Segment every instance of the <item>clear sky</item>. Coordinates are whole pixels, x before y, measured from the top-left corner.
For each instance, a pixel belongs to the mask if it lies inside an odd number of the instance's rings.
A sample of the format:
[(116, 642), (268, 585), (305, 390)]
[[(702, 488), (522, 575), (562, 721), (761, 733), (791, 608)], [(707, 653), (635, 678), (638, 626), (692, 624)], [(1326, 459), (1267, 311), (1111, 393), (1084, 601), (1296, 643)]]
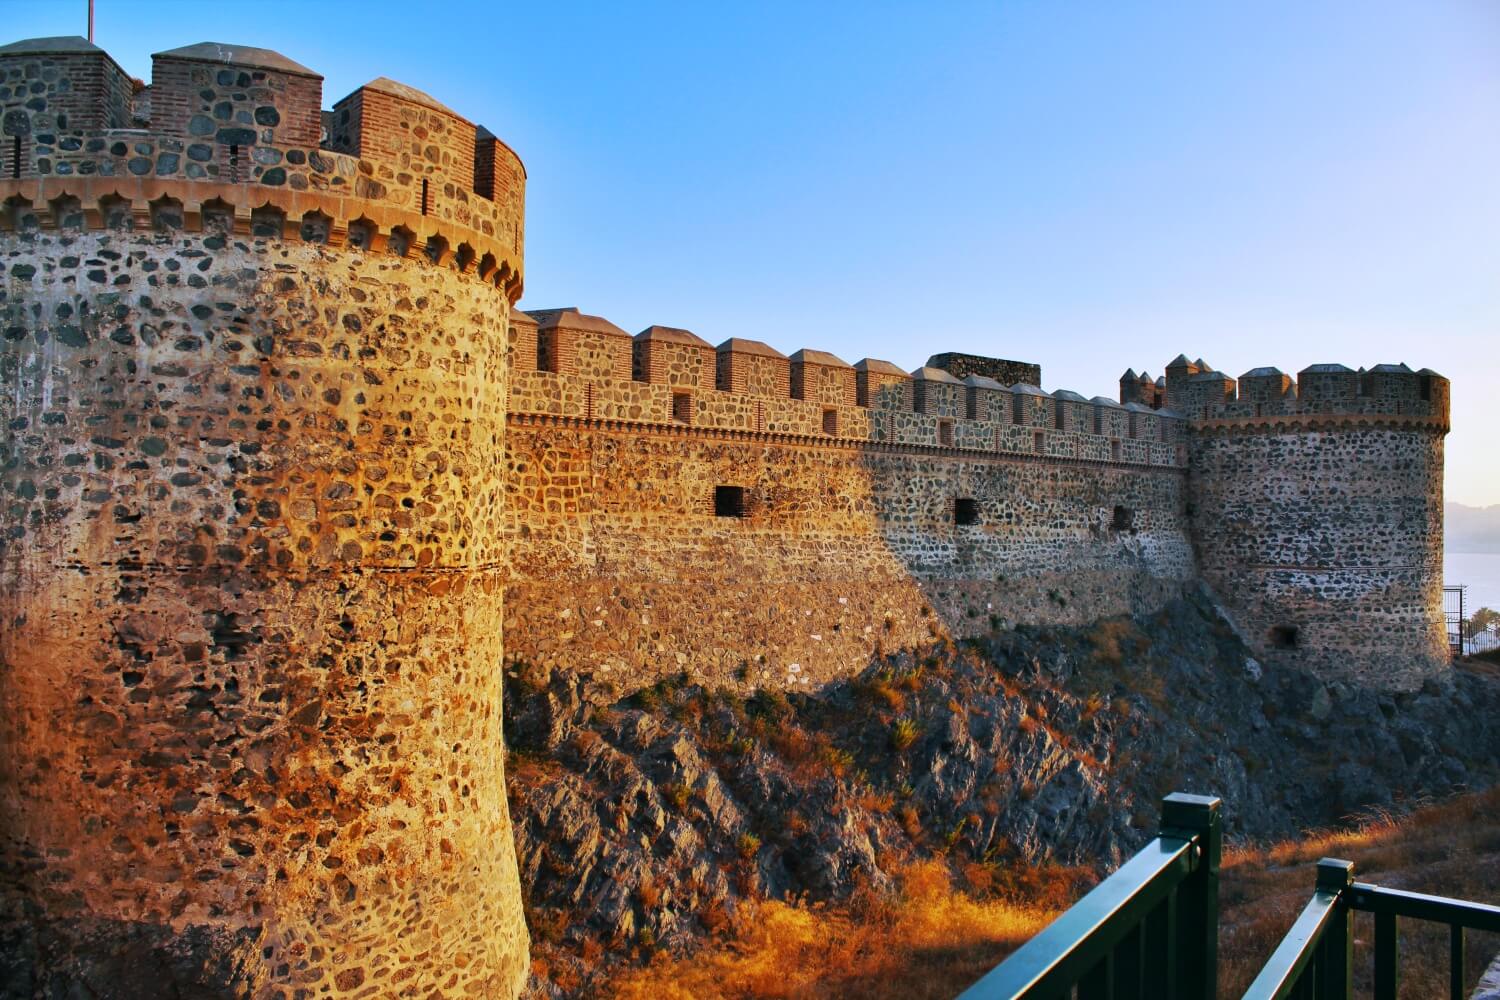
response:
[[(1267, 363), (1292, 373), (1313, 362), (1406, 362), (1453, 378), (1453, 433), (1448, 440), (1448, 499), (1483, 506), (1500, 498), (1500, 0), (1124, 0), (885, 3), (443, 3), (97, 0), (97, 40), (131, 72), (149, 77), (149, 53), (205, 39), (274, 48), (326, 75), (324, 104), (383, 74), (425, 90), (511, 143), (529, 168), (526, 308), (575, 305), (634, 332), (654, 322), (689, 328), (715, 344), (732, 335), (764, 340), (787, 354), (805, 346), (915, 367), (936, 351), (959, 350), (1040, 362), (1045, 387), (1112, 395), (1126, 366), (1156, 374), (1180, 351), (1234, 375)], [(84, 32), (86, 0), (0, 0), (4, 39)]]

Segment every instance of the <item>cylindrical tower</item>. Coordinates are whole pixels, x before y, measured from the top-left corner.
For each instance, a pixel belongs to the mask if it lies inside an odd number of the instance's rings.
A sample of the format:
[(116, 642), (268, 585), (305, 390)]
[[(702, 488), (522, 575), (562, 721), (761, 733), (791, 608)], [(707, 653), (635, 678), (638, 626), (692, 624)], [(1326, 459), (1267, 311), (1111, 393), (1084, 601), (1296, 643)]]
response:
[(1274, 368), (1257, 369), (1240, 378), (1238, 398), (1217, 401), (1190, 423), (1190, 497), (1194, 543), (1204, 575), (1260, 658), (1310, 669), (1321, 676), (1385, 689), (1412, 689), (1449, 665), (1442, 605), (1443, 438), (1448, 429), (1448, 381), (1435, 373), (1386, 364), (1358, 374), (1342, 365), (1315, 365), (1301, 373), (1296, 385)]
[(275, 53), (211, 43), (156, 55), (152, 87), (136, 89), (107, 55), (80, 39), (44, 39), (0, 48), (0, 115), (7, 145), (0, 185), (0, 368), (7, 410), (0, 465), (0, 903), (3, 974), (21, 996), (76, 982), (99, 996), (514, 996), (528, 975), (527, 946), (504, 785), (501, 722), (501, 483), (508, 313), (520, 293), (524, 172), (509, 149), (418, 91), (378, 79), (320, 118), (321, 78)]

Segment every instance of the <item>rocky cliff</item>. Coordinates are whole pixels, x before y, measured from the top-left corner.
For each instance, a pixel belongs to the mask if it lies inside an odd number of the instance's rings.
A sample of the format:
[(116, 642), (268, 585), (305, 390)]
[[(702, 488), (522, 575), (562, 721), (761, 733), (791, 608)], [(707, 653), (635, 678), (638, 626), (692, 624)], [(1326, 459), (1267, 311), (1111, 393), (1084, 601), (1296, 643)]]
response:
[(1049, 861), (1111, 869), (1151, 835), (1158, 797), (1172, 788), (1221, 795), (1231, 838), (1283, 836), (1368, 810), (1491, 783), (1500, 754), (1500, 676), (1461, 669), (1413, 694), (1380, 694), (1257, 663), (1210, 599), (1196, 590), (1148, 618), (1117, 617), (1081, 627), (1003, 629), (957, 644), (936, 638), (926, 648), (880, 656), (858, 677), (809, 694), (740, 696), (683, 681), (666, 681), (622, 699), (595, 678), (516, 667), (507, 679), (512, 777), (510, 791), (530, 925), (548, 962), (573, 962), (577, 973), (609, 965), (600, 958), (686, 945), (721, 926), (740, 900), (757, 895), (840, 899), (862, 885), (886, 885), (893, 867), (918, 856), (945, 855), (956, 865), (991, 865), (1001, 879), (1021, 879), (1028, 865)]

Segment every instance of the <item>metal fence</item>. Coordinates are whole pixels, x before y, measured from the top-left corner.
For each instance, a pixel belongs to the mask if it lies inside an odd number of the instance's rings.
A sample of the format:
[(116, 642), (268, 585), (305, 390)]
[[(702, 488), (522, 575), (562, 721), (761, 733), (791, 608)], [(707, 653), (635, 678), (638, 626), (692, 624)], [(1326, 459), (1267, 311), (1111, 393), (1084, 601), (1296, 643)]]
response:
[(1444, 613), (1449, 647), (1454, 657), (1459, 657), (1465, 654), (1466, 631), (1467, 627), (1466, 586), (1459, 585), (1443, 587)]

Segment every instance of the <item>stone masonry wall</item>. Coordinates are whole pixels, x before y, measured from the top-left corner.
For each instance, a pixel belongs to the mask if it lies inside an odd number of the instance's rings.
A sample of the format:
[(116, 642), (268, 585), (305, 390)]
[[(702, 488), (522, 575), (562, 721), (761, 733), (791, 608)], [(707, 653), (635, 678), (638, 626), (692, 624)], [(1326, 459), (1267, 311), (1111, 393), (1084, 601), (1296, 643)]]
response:
[(1442, 609), (1442, 476), (1444, 420), (1351, 415), (1199, 425), (1190, 434), (1190, 500), (1193, 510), (1193, 536), (1204, 578), (1223, 599), (1257, 655), (1311, 669), (1323, 676), (1384, 688), (1413, 689), (1449, 663)]
[[(1180, 470), (1010, 456), (972, 456), (726, 431), (634, 426), (513, 414), (507, 440), (505, 479), (511, 574), (506, 601), (507, 657), (556, 668), (598, 672), (629, 690), (684, 670), (726, 685), (810, 686), (863, 669), (874, 650), (923, 643), (940, 634), (964, 635), (1003, 621), (1078, 622), (1164, 604), (1192, 574)], [(714, 516), (715, 486), (744, 489), (744, 518)], [(976, 523), (954, 524), (954, 500), (976, 500)], [(1132, 509), (1131, 529), (1111, 529), (1116, 505)]]
[(0, 473), (0, 922), (16, 948), (6, 972), (94, 990), (210, 996), (513, 996), (529, 970), (504, 785), (499, 673), (503, 595), (503, 454), (508, 290), (493, 273), (344, 244), (251, 235), (236, 211), (223, 228), (151, 230), (128, 211), (113, 230), (81, 229), (82, 212), (0, 232), (0, 372), (8, 388)]

